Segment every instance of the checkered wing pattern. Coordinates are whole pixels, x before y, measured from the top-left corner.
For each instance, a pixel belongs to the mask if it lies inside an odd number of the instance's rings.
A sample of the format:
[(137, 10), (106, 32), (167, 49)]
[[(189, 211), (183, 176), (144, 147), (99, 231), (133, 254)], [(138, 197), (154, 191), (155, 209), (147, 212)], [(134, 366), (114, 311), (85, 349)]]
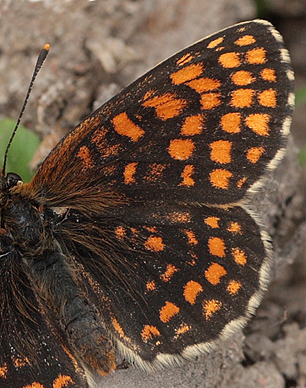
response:
[[(121, 352), (131, 360), (148, 369), (175, 362), (209, 350), (238, 327), (243, 326), (259, 303), (262, 292), (267, 284), (269, 268), (269, 244), (265, 234), (242, 203), (258, 186), (265, 171), (274, 168), (284, 153), (293, 107), (293, 77), (288, 54), (277, 31), (268, 22), (255, 20), (230, 27), (198, 42), (163, 62), (133, 83), (83, 121), (58, 144), (41, 166), (31, 183), (18, 185), (15, 191), (20, 197), (36, 204), (52, 231), (52, 235), (71, 267), (82, 290), (96, 308), (103, 322), (103, 328)], [(82, 351), (56, 346), (47, 326), (56, 329), (62, 322), (48, 319), (48, 324), (42, 315), (42, 329), (37, 325), (35, 346), (58, 355), (40, 363), (42, 387), (51, 387), (58, 376), (59, 371), (78, 386), (87, 387), (81, 374), (77, 378), (70, 352), (82, 363)], [(16, 339), (3, 340), (0, 361), (0, 380), (6, 364), (12, 363)], [(31, 324), (24, 321), (21, 329), (28, 349), (31, 341), (26, 337)], [(52, 386), (68, 386), (70, 381), (66, 380)], [(12, 383), (13, 374), (7, 374), (5, 382)], [(20, 376), (18, 366), (13, 365), (15, 375)], [(48, 362), (52, 371), (45, 370)], [(112, 368), (112, 360), (106, 370)], [(44, 312), (49, 306), (42, 306)]]
[[(204, 206), (166, 204), (158, 205), (133, 207), (133, 213), (129, 206), (119, 208), (103, 226), (103, 230), (108, 230), (110, 241), (118, 241), (112, 246), (111, 255), (119, 260), (121, 266), (116, 266), (115, 275), (107, 274), (90, 259), (93, 253), (76, 240), (71, 253), (78, 257), (101, 295), (100, 306), (107, 329), (116, 340), (119, 348), (127, 357), (148, 369), (178, 361), (183, 357), (187, 358), (208, 350), (220, 339), (228, 336), (235, 328), (243, 326), (259, 303), (262, 291), (266, 286), (268, 278), (269, 260), (259, 227), (249, 214), (240, 207), (224, 209)], [(72, 216), (62, 227), (72, 230), (74, 220)], [(109, 241), (104, 240), (100, 246), (101, 251), (106, 251)], [(82, 219), (83, 225), (92, 221)]]
[(34, 190), (43, 187), (47, 192), (61, 197), (61, 204), (65, 193), (67, 200), (93, 181), (100, 181), (106, 191), (113, 190), (116, 194), (132, 200), (153, 201), (164, 200), (219, 204), (234, 203), (241, 199), (268, 167), (273, 165), (277, 155), (283, 150), (285, 137), (288, 133), (292, 108), (292, 94), (293, 88), (288, 55), (277, 32), (266, 22), (249, 22), (229, 28), (199, 42), (166, 60), (128, 87), (86, 119), (57, 146), (41, 167), (32, 183)]

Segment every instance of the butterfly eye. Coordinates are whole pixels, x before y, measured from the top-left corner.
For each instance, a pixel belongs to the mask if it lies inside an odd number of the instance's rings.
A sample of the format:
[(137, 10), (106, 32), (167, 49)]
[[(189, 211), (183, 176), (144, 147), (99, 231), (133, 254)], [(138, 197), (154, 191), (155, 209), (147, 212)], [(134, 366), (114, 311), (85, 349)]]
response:
[(14, 187), (15, 186), (23, 182), (21, 178), (18, 174), (14, 173), (8, 173), (6, 176), (6, 180), (8, 188)]

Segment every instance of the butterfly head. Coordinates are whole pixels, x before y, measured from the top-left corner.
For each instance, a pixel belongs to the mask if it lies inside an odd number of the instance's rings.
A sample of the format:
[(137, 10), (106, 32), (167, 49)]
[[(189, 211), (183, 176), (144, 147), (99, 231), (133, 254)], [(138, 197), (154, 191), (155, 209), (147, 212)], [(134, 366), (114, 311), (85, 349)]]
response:
[(14, 173), (7, 173), (4, 177), (3, 172), (3, 171), (1, 168), (0, 173), (0, 207), (2, 208), (5, 204), (9, 196), (10, 189), (11, 189), (16, 186), (23, 183), (21, 178), (18, 174)]

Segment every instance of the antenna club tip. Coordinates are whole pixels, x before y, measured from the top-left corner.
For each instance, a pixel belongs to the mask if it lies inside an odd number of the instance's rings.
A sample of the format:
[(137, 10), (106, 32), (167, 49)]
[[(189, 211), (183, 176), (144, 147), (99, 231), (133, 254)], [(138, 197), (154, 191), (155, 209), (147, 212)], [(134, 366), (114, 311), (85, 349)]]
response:
[(49, 51), (50, 47), (50, 45), (51, 44), (47, 43), (43, 46), (43, 49)]

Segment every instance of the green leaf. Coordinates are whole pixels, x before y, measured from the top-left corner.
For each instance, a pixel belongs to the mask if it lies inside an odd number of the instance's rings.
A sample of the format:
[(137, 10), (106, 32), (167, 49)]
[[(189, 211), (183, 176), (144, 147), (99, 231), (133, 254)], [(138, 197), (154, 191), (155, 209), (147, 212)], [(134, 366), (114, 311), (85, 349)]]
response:
[(302, 165), (302, 167), (306, 165), (306, 147), (304, 146), (305, 147), (301, 148), (298, 154), (298, 160), (301, 167)]
[(302, 86), (296, 90), (295, 97), (295, 102), (296, 106), (298, 106), (304, 104), (306, 101), (306, 86)]
[[(6, 173), (11, 172), (18, 173), (24, 182), (29, 182), (33, 176), (33, 172), (30, 171), (29, 163), (33, 156), (33, 155), (39, 144), (39, 138), (32, 132), (21, 125), (20, 125), (9, 150), (6, 169)], [(0, 120), (0, 164), (2, 167), (3, 163), (5, 150), (16, 123), (14, 120), (9, 119)]]

